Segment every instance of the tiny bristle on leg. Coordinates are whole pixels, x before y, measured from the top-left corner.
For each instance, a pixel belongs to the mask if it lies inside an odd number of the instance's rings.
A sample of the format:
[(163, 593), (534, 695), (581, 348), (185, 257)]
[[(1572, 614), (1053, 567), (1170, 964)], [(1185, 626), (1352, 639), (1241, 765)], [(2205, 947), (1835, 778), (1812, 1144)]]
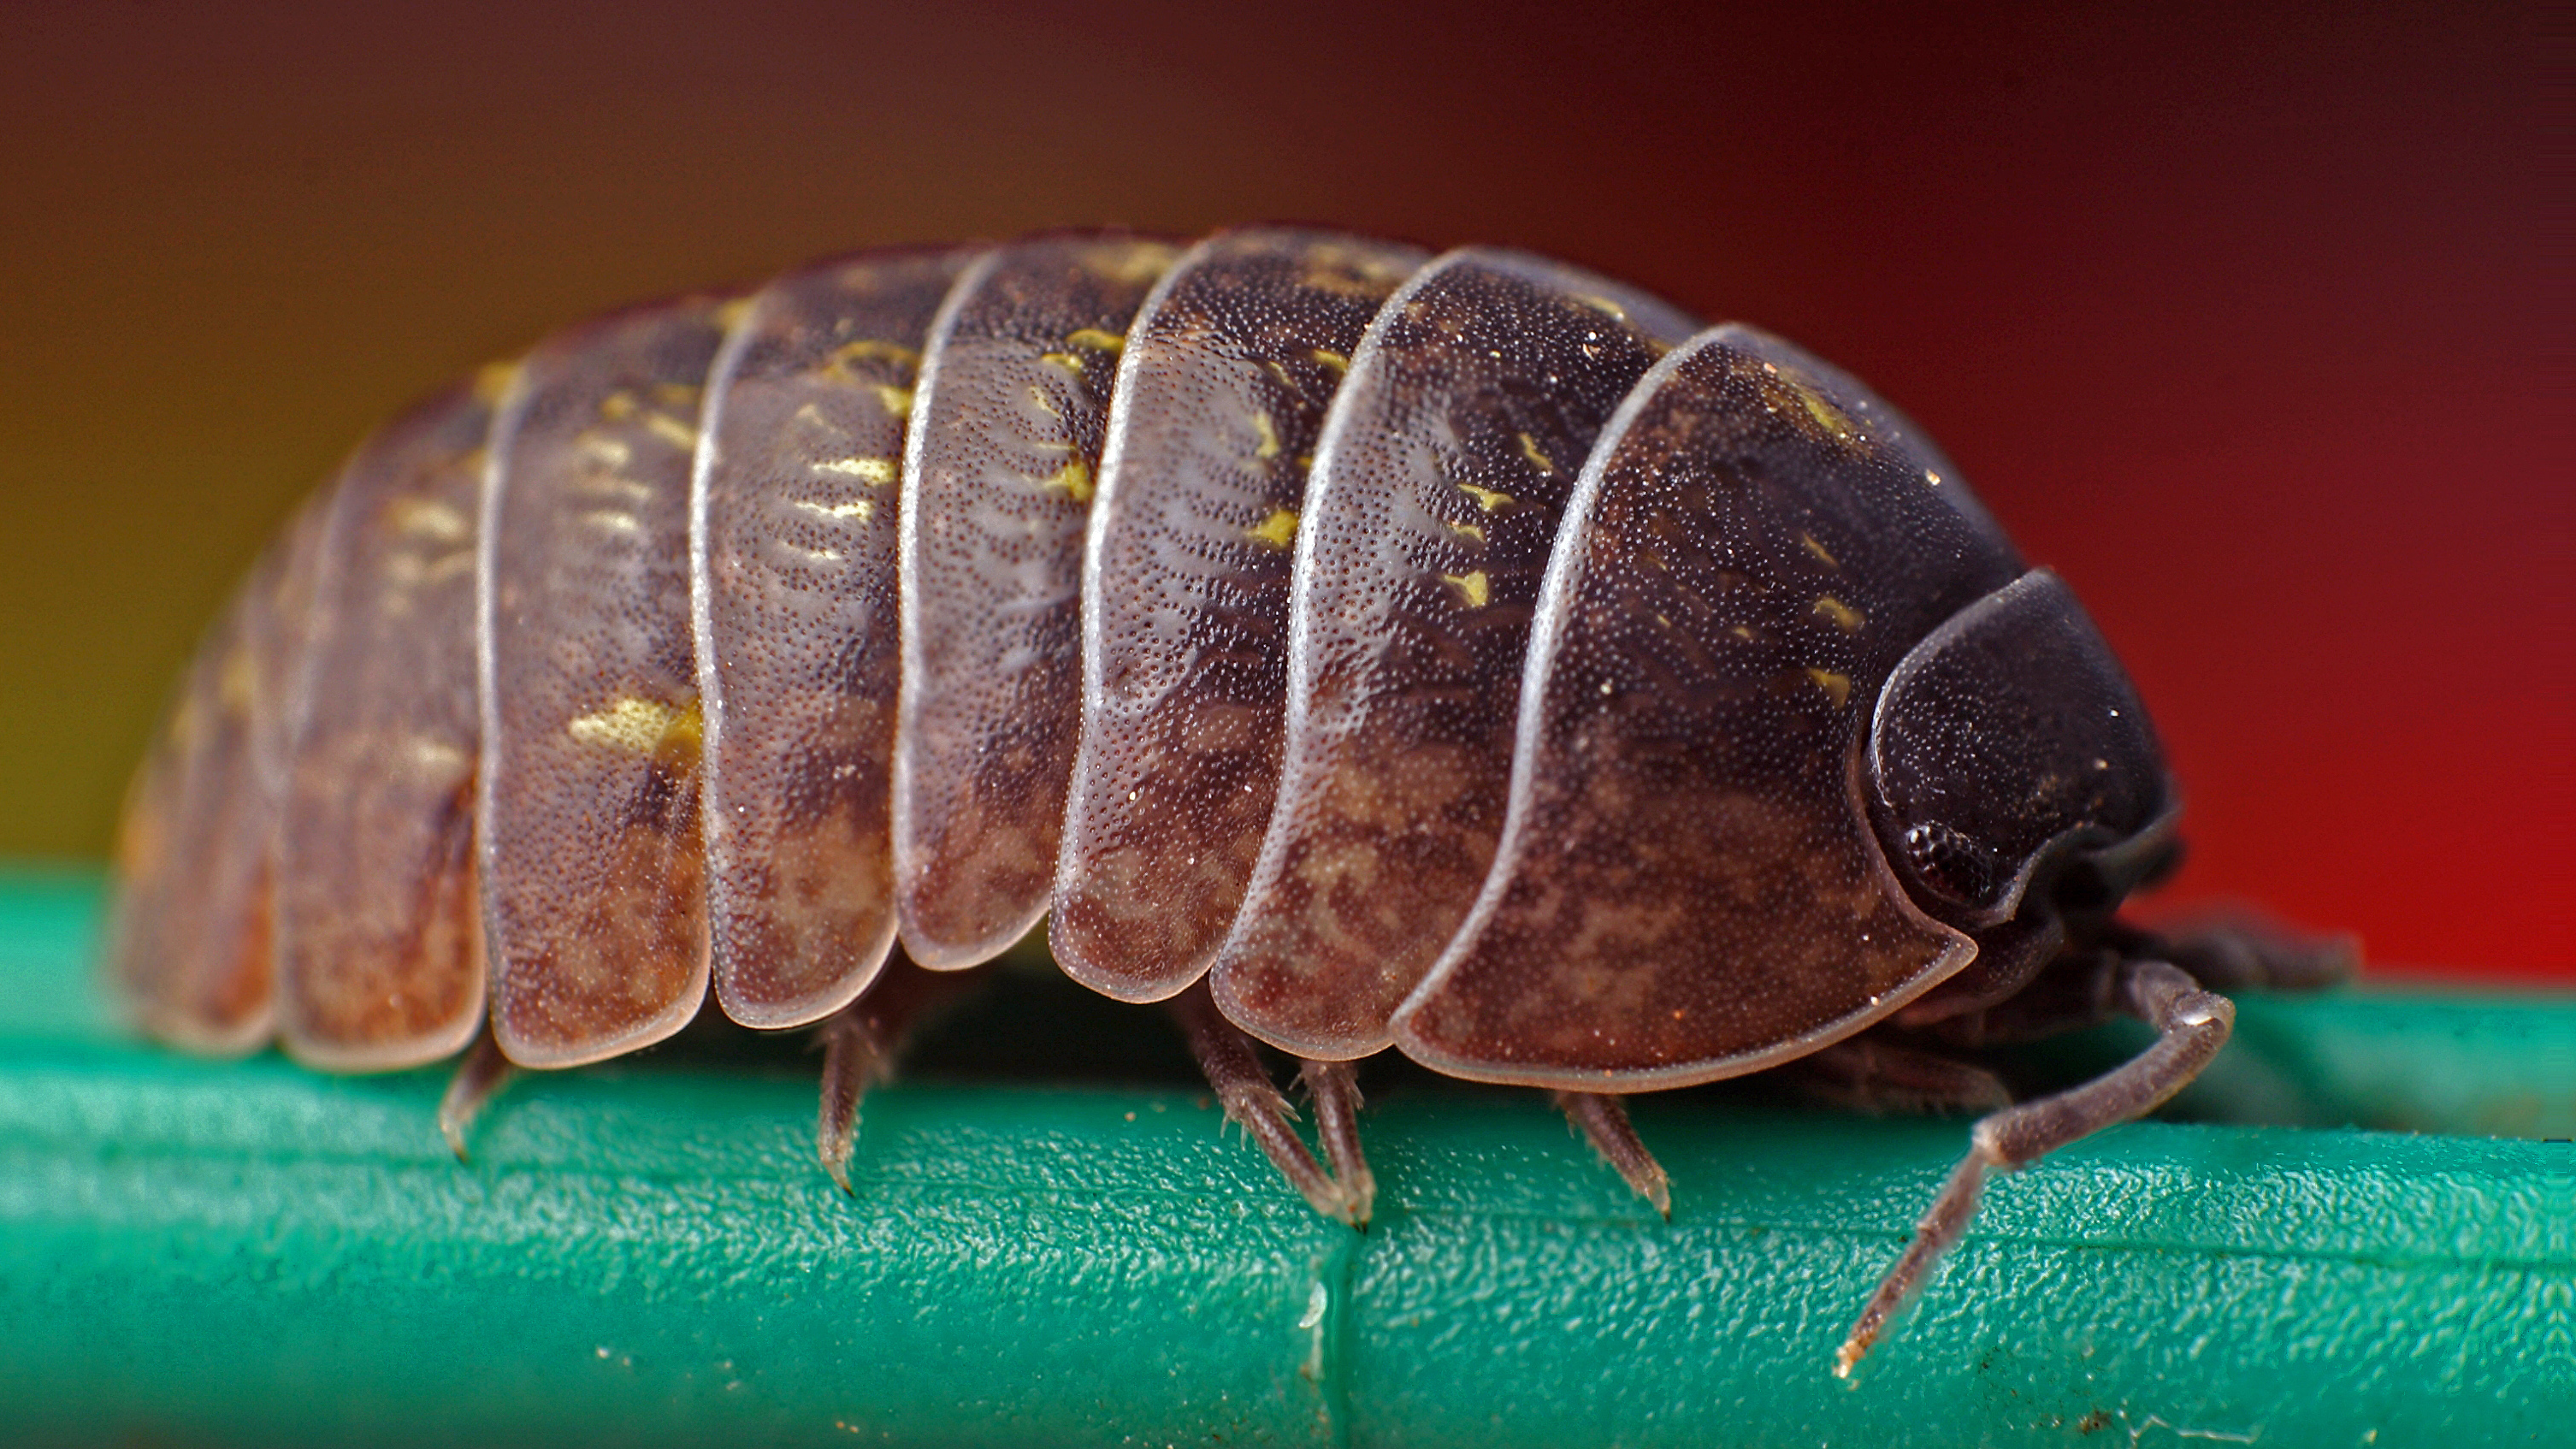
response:
[(1836, 1354), (1836, 1375), (1847, 1378), (1974, 1218), (1988, 1168), (2018, 1169), (2065, 1145), (2155, 1109), (2195, 1078), (2224, 1045), (2232, 1029), (2234, 1007), (2227, 999), (2207, 991), (2181, 969), (2160, 960), (2122, 961), (2114, 988), (2119, 1008), (2155, 1027), (2159, 1038), (2138, 1056), (2089, 1083), (1986, 1116), (1972, 1130), (1973, 1145), (1918, 1226), (1915, 1237), (1878, 1288)]
[(1668, 1175), (1637, 1135), (1620, 1099), (1611, 1095), (1565, 1091), (1553, 1093), (1558, 1106), (1623, 1180), (1668, 1221), (1672, 1213)]
[(488, 1025), (476, 1038), (458, 1067), (444, 1095), (437, 1116), (437, 1127), (458, 1160), (468, 1159), (468, 1133), (481, 1110), (509, 1079), (515, 1069), (501, 1052)]
[(1295, 1111), (1269, 1077), (1251, 1038), (1221, 1016), (1203, 982), (1173, 999), (1171, 1008), (1184, 1029), (1192, 1051), (1216, 1093), (1227, 1118), (1243, 1126), (1273, 1164), (1319, 1214), (1357, 1226), (1352, 1207), (1339, 1184), (1321, 1168), (1289, 1124)]
[(1352, 1063), (1303, 1060), (1300, 1074), (1314, 1102), (1319, 1136), (1352, 1224), (1365, 1228), (1372, 1217), (1375, 1192), (1374, 1176), (1366, 1161), (1357, 1124), (1357, 1113), (1363, 1104)]

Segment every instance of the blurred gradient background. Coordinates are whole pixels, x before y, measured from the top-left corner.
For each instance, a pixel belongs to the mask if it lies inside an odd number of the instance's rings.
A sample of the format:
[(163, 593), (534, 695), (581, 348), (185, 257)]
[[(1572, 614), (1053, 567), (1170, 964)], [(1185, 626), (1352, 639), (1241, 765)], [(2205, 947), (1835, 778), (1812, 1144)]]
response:
[(125, 774), (198, 630), (285, 509), (373, 424), (416, 394), (593, 309), (862, 246), (1104, 222), (1193, 234), (1235, 220), (1312, 219), (1444, 245), (1477, 240), (1542, 250), (1792, 337), (1867, 378), (1936, 434), (2032, 557), (2070, 577), (2137, 676), (2185, 780), (2195, 853), (2171, 900), (2257, 899), (2304, 926), (2359, 930), (2380, 965), (2576, 984), (2571, 575), (2566, 253), (2544, 249), (2543, 215), (2567, 216), (2564, 142), (2544, 144), (2541, 7), (1780, 7), (1366, 6), (701, 4), (185, 7), (129, 1), (0, 11), (0, 858), (102, 857)]

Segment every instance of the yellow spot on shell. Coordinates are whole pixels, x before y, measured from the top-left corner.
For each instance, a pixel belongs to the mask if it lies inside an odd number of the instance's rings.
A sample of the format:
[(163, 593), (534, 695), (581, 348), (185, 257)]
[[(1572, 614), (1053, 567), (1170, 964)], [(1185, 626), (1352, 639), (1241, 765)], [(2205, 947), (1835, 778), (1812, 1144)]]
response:
[(1070, 459), (1051, 476), (1038, 482), (1042, 491), (1060, 491), (1074, 503), (1087, 504), (1095, 494), (1090, 467), (1082, 459)]
[(823, 474), (854, 477), (873, 486), (888, 486), (899, 478), (900, 464), (894, 459), (879, 457), (855, 457), (819, 461), (809, 465), (812, 472)]
[(621, 421), (631, 417), (639, 410), (640, 404), (633, 394), (622, 390), (616, 390), (603, 397), (598, 410), (602, 416), (613, 421)]
[(1123, 351), (1125, 339), (1122, 335), (1097, 328), (1082, 328), (1072, 333), (1066, 340), (1070, 346), (1117, 354)]
[(575, 438), (576, 449), (596, 464), (612, 469), (622, 469), (632, 462), (632, 448), (625, 441), (599, 432), (586, 430)]
[[(441, 556), (417, 568), (417, 572), (408, 581), (421, 585), (435, 585), (472, 571), (476, 564), (476, 553), (470, 548), (462, 548)], [(407, 581), (398, 575), (394, 580), (398, 584)]]
[(1453, 522), (1446, 525), (1452, 532), (1481, 545), (1487, 541), (1484, 529), (1479, 525), (1472, 523)]
[(609, 532), (630, 535), (638, 534), (642, 531), (640, 521), (631, 513), (615, 510), (597, 510), (581, 515), (581, 521)]
[(471, 536), (472, 525), (461, 512), (440, 502), (422, 499), (399, 499), (390, 505), (388, 522), (395, 531), (447, 543), (462, 542)]
[(1085, 364), (1081, 356), (1068, 352), (1053, 351), (1040, 354), (1040, 363), (1053, 366), (1072, 375), (1079, 376), (1084, 370)]
[(890, 364), (908, 372), (917, 368), (921, 360), (921, 352), (883, 339), (858, 339), (843, 345), (832, 353), (826, 369), (848, 377), (852, 365), (863, 362), (881, 362)]
[(1460, 491), (1470, 497), (1485, 512), (1492, 513), (1517, 501), (1509, 494), (1462, 482), (1456, 485)]
[(801, 510), (821, 517), (865, 521), (872, 517), (875, 504), (869, 500), (862, 499), (844, 503), (830, 504), (812, 500), (796, 500), (794, 506)]
[(1820, 394), (1805, 386), (1792, 383), (1792, 389), (1812, 419), (1830, 434), (1839, 439), (1849, 439), (1856, 431), (1848, 418)]
[(245, 714), (259, 695), (259, 672), (256, 660), (248, 649), (236, 645), (227, 655), (218, 673), (216, 695), (220, 706), (229, 714)]
[(1572, 300), (1586, 307), (1604, 314), (1617, 321), (1626, 322), (1628, 315), (1624, 308), (1608, 298), (1595, 295), (1577, 295)]
[(1471, 608), (1480, 608), (1486, 606), (1490, 598), (1490, 583), (1487, 574), (1482, 569), (1461, 575), (1441, 574), (1442, 581), (1457, 589), (1464, 602)]
[(752, 298), (744, 297), (720, 304), (715, 310), (714, 318), (717, 325), (728, 333), (738, 328), (749, 314), (753, 305)]
[(1798, 536), (1800, 543), (1810, 554), (1830, 567), (1838, 569), (1839, 565), (1835, 557), (1817, 540), (1809, 533), (1801, 532)]
[(1928, 483), (1934, 486), (1940, 486), (1943, 481), (1942, 476), (1935, 471), (1927, 470), (1924, 475)]
[(566, 727), (568, 735), (583, 744), (635, 754), (656, 755), (683, 753), (694, 757), (703, 735), (700, 709), (694, 698), (681, 708), (635, 696), (624, 696), (598, 712), (573, 719)]
[(1106, 280), (1133, 285), (1152, 282), (1168, 269), (1176, 254), (1167, 246), (1148, 244), (1122, 244), (1092, 248), (1085, 252), (1080, 263), (1085, 269)]
[(870, 386), (880, 404), (889, 415), (898, 418), (909, 418), (915, 396), (912, 390), (881, 383)]
[(516, 380), (520, 371), (519, 362), (512, 361), (487, 364), (476, 372), (472, 386), (472, 393), (477, 400), (487, 405), (496, 403), (505, 395)]
[(624, 500), (632, 504), (640, 505), (650, 500), (654, 494), (652, 486), (614, 471), (577, 474), (567, 484), (572, 491), (589, 496)]
[(1757, 642), (1757, 634), (1751, 627), (1741, 624), (1728, 626), (1727, 632), (1732, 636), (1744, 642)]
[(1847, 675), (1817, 668), (1809, 667), (1804, 672), (1809, 679), (1824, 689), (1831, 697), (1836, 708), (1842, 708), (1847, 702), (1851, 692), (1851, 681)]
[(1298, 512), (1285, 509), (1275, 509), (1260, 525), (1244, 531), (1248, 538), (1272, 548), (1284, 550), (1292, 545), (1300, 520)]
[(467, 769), (473, 762), (465, 750), (448, 741), (430, 736), (414, 736), (409, 743), (406, 762), (422, 774), (435, 778), (451, 778)]
[(1828, 618), (1844, 633), (1855, 633), (1863, 627), (1865, 615), (1831, 595), (1819, 597), (1813, 608), (1812, 613)]
[(1517, 435), (1521, 453), (1527, 461), (1543, 473), (1553, 475), (1557, 470), (1553, 460), (1539, 447), (1531, 434), (1523, 432)]
[(1344, 354), (1327, 349), (1317, 348), (1310, 353), (1311, 358), (1319, 364), (1338, 374), (1346, 374), (1349, 364), (1349, 358)]
[(1281, 451), (1281, 443), (1271, 418), (1267, 413), (1256, 413), (1251, 417), (1260, 441), (1254, 455), (1255, 459), (1266, 461), (1277, 457)]
[(694, 450), (698, 436), (695, 428), (663, 413), (655, 412), (646, 414), (644, 421), (647, 430), (673, 447), (684, 450)]

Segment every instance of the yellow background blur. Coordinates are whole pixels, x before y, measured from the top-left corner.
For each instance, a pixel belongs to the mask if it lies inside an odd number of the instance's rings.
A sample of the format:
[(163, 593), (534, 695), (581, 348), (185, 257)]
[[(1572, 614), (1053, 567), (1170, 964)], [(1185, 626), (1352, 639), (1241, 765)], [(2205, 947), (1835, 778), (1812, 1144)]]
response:
[(2564, 712), (2564, 590), (2543, 583), (2564, 449), (2548, 442), (2540, 374), (2536, 9), (2457, 6), (2324, 17), (2237, 7), (1781, 7), (1378, 6), (733, 4), (190, 6), (127, 3), (0, 7), (0, 857), (103, 855), (123, 777), (198, 629), (294, 498), (406, 399), (594, 309), (881, 242), (954, 239), (1097, 221), (1189, 233), (1240, 220), (1309, 219), (1427, 241), (1514, 244), (1590, 264), (1705, 314), (1759, 321), (1864, 375), (1938, 434), (2031, 555), (2073, 578), (2153, 702), (2193, 801), (2190, 893), (2259, 896), (2315, 926), (2360, 926), (2383, 957), (2576, 974), (2565, 911), (2492, 886), (2562, 853), (2519, 750)]

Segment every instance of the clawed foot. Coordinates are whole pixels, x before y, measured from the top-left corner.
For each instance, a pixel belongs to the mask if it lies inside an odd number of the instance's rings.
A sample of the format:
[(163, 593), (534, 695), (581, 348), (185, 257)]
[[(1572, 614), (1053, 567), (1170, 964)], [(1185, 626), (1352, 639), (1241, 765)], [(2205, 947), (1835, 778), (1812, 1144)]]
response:
[(1175, 998), (1171, 1006), (1228, 1119), (1241, 1125), (1281, 1173), (1317, 1212), (1360, 1229), (1368, 1225), (1376, 1187), (1361, 1150), (1355, 1122), (1360, 1099), (1349, 1063), (1304, 1060), (1300, 1073), (1315, 1102), (1322, 1144), (1331, 1172), (1319, 1164), (1291, 1125), (1296, 1111), (1273, 1083), (1252, 1039), (1220, 1015), (1203, 983)]
[(483, 1108), (516, 1071), (499, 1049), (488, 1023), (477, 1037), (457, 1069), (442, 1100), (437, 1119), (438, 1128), (458, 1161), (468, 1160), (467, 1140), (472, 1124)]
[(1671, 1216), (1671, 1199), (1668, 1175), (1637, 1136), (1619, 1096), (1558, 1090), (1552, 1095), (1558, 1106), (1604, 1159), (1641, 1198), (1650, 1203), (1667, 1222)]
[(974, 987), (984, 976), (980, 970), (930, 971), (897, 954), (857, 1000), (816, 1027), (825, 1056), (816, 1133), (817, 1153), (822, 1166), (845, 1194), (853, 1191), (848, 1175), (863, 1098), (869, 1088), (891, 1078), (901, 1048), (922, 1023)]

